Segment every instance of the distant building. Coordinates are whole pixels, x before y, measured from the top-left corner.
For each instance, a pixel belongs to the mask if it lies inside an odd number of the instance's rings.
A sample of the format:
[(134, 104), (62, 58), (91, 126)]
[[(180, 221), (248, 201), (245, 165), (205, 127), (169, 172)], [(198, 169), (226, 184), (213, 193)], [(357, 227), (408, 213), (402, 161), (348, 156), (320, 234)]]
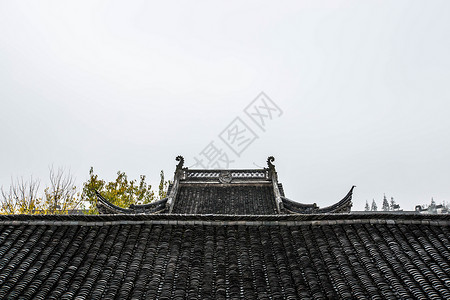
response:
[(449, 214), (450, 210), (448, 206), (449, 205), (441, 204), (436, 204), (433, 198), (432, 197), (430, 205), (418, 205), (415, 207), (415, 211), (419, 213), (428, 214)]
[(177, 157), (180, 161), (175, 172), (174, 182), (170, 185), (165, 199), (145, 205), (133, 205), (128, 208), (123, 208), (113, 205), (97, 192), (98, 199), (97, 206), (100, 213), (105, 214), (187, 214), (206, 215), (204, 214), (227, 215), (276, 215), (297, 214), (346, 213), (351, 211), (353, 187), (343, 199), (328, 207), (320, 208), (315, 203), (309, 204), (303, 204), (289, 199), (285, 196), (282, 184), (278, 182), (277, 174), (272, 163), (274, 157), (268, 157), (268, 168), (260, 169), (234, 170), (204, 170), (183, 168), (183, 157)]

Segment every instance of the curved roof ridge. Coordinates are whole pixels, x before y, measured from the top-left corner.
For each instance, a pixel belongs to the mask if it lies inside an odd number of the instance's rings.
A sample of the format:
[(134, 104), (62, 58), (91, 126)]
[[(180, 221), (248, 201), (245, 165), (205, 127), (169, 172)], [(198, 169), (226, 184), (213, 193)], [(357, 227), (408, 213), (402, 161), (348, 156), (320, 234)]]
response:
[(99, 212), (103, 213), (120, 214), (120, 213), (133, 214), (145, 213), (148, 214), (161, 212), (165, 210), (166, 206), (167, 198), (154, 202), (146, 204), (138, 205), (131, 204), (128, 208), (123, 208), (113, 204), (107, 200), (96, 190), (97, 200), (98, 198), (97, 205)]
[(130, 205), (130, 209), (137, 208), (137, 209), (141, 208), (144, 209), (149, 208), (153, 208), (159, 205), (164, 204), (165, 204), (168, 198), (166, 196), (166, 198), (145, 204), (132, 204)]
[(316, 203), (310, 204), (305, 204), (294, 201), (283, 196), (281, 198), (283, 202), (283, 209), (291, 213), (300, 213), (304, 214), (319, 213), (341, 213), (350, 212), (352, 205), (352, 196), (353, 190), (356, 186), (352, 186), (352, 187), (345, 197), (338, 202), (332, 205), (323, 208), (319, 208)]
[(120, 207), (113, 204), (107, 200), (96, 190), (95, 191), (97, 198), (97, 207), (101, 213), (107, 212), (115, 214), (120, 213), (133, 213), (133, 211), (132, 210)]
[(318, 209), (317, 213), (341, 213), (350, 212), (351, 208), (353, 204), (352, 201), (352, 197), (353, 191), (356, 186), (352, 186), (352, 187), (345, 197), (342, 199), (337, 203), (333, 204), (333, 205)]
[(283, 204), (283, 209), (293, 213), (312, 213), (318, 209), (316, 203), (310, 204), (299, 203), (284, 196), (281, 196), (281, 197)]

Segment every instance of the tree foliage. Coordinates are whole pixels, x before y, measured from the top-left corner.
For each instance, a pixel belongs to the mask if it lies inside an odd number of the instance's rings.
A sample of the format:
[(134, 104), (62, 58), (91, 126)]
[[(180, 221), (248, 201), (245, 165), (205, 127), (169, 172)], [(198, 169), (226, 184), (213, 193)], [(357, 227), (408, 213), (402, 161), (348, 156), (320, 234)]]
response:
[(370, 207), (367, 200), (366, 199), (365, 210), (366, 211), (370, 211)]
[[(384, 195), (382, 204), (381, 211), (400, 211), (400, 205), (396, 203), (393, 197), (390, 198), (390, 200), (389, 202), (386, 196), (387, 195)], [(366, 200), (365, 211), (378, 211), (378, 208), (376, 203), (374, 198), (370, 207), (369, 204)]]
[(29, 181), (26, 181), (22, 178), (14, 180), (12, 178), (11, 184), (8, 190), (5, 190), (2, 186), (1, 191), (1, 212), (4, 214), (27, 214), (32, 213), (41, 208), (42, 198), (38, 196), (38, 192), (40, 184), (39, 180), (34, 179), (31, 177)]
[(396, 203), (393, 197), (391, 197), (390, 203), (390, 207), (389, 207), (391, 211), (401, 210), (400, 209), (400, 205)]
[(56, 171), (52, 167), (50, 170), (50, 186), (44, 190), (45, 198), (45, 213), (49, 214), (66, 213), (71, 210), (79, 208), (82, 206), (81, 198), (80, 198), (75, 185), (75, 179), (70, 173), (66, 173), (64, 169), (60, 168)]
[(384, 211), (388, 211), (390, 210), (389, 203), (385, 195), (384, 195), (382, 207), (383, 212)]
[(159, 192), (158, 191), (159, 197), (159, 199), (163, 199), (167, 197), (167, 192), (170, 181), (165, 181), (164, 173), (163, 170), (161, 170), (160, 175)]
[(374, 199), (373, 199), (371, 207), (371, 211), (377, 211), (377, 205)]
[[(40, 181), (31, 177), (28, 181), (21, 178), (12, 181), (9, 190), (1, 187), (0, 192), (0, 214), (65, 214), (72, 213), (77, 210), (87, 213), (93, 214), (98, 213), (96, 206), (97, 199), (95, 191), (99, 192), (112, 203), (121, 207), (128, 207), (132, 204), (145, 204), (166, 197), (169, 182), (164, 180), (164, 172), (161, 170), (160, 177), (159, 189), (157, 193), (152, 190), (150, 185), (145, 182), (146, 177), (142, 175), (139, 180), (129, 180), (125, 172), (117, 171), (117, 177), (114, 181), (108, 182), (99, 178), (91, 167), (89, 174), (89, 178), (83, 185), (83, 189), (81, 195), (78, 191), (75, 185), (75, 180), (71, 173), (62, 168), (54, 169), (52, 166), (49, 170), (49, 185), (40, 193)], [(88, 209), (84, 209), (87, 205)]]
[(99, 191), (101, 195), (113, 204), (117, 206), (126, 208), (133, 204), (135, 205), (146, 204), (158, 199), (163, 199), (166, 195), (167, 187), (169, 183), (164, 180), (164, 174), (161, 170), (158, 197), (152, 189), (150, 185), (145, 182), (146, 176), (141, 174), (139, 181), (135, 180), (129, 180), (125, 172), (117, 171), (117, 178), (113, 181), (107, 182), (96, 175), (92, 167), (90, 168), (88, 181), (84, 183), (81, 197), (83, 201), (88, 202), (90, 206), (89, 213), (92, 214), (99, 214), (96, 206), (97, 200), (95, 191)]
[(62, 168), (55, 170), (52, 166), (49, 170), (49, 179), (50, 185), (45, 188), (43, 194), (39, 195), (40, 181), (31, 177), (28, 181), (21, 178), (12, 181), (8, 191), (1, 187), (1, 201), (0, 210), (2, 214), (68, 214), (70, 210), (82, 208), (82, 203), (74, 183), (74, 177), (67, 171)]

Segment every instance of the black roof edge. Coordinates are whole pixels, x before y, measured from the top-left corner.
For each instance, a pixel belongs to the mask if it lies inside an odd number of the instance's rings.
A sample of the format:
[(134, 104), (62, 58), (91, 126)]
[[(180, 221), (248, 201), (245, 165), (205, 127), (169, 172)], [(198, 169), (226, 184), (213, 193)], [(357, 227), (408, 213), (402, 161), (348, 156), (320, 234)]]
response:
[(391, 212), (390, 213), (376, 212), (340, 213), (334, 214), (330, 213), (324, 214), (305, 214), (253, 215), (214, 215), (216, 214), (204, 215), (172, 214), (120, 214), (98, 215), (0, 215), (0, 224), (3, 224), (16, 221), (82, 221), (92, 222), (117, 221), (140, 221), (154, 220), (169, 221), (183, 220), (216, 221), (300, 221), (341, 220), (376, 220), (393, 220), (408, 220), (431, 221), (450, 220), (450, 214), (421, 214), (413, 211), (409, 212), (402, 211), (397, 213)]

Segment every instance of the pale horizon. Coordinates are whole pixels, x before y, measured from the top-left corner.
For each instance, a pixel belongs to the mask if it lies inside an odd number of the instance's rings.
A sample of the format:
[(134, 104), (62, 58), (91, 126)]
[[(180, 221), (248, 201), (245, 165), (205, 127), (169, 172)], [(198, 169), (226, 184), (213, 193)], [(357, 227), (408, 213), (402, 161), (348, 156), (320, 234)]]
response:
[[(88, 179), (90, 166), (103, 180), (113, 180), (120, 169), (134, 180), (145, 174), (154, 188), (158, 187), (160, 169), (164, 170), (167, 179), (173, 179), (177, 155), (184, 155), (186, 167), (193, 166), (211, 142), (231, 159), (230, 168), (265, 168), (267, 157), (273, 155), (278, 176), (288, 198), (303, 203), (315, 203), (322, 208), (341, 200), (354, 184), (353, 210), (364, 210), (365, 203), (375, 199), (380, 211), (384, 193), (389, 200), (392, 196), (403, 210), (413, 210), (416, 205), (429, 204), (433, 197), (437, 204), (450, 201), (450, 84), (450, 35), (449, 1), (394, 1), (288, 1), (282, 5), (267, 1), (214, 3), (125, 1), (19, 2), (1, 1), (0, 6), (0, 134), (2, 138), (0, 162), (0, 185), (8, 189), (12, 178), (40, 178), (42, 187), (47, 183), (49, 165), (71, 169), (79, 188)], [(272, 102), (271, 115), (261, 124), (251, 118), (252, 103), (262, 91)], [(246, 128), (248, 136), (233, 141), (236, 147), (233, 151), (226, 143), (233, 128)]]

